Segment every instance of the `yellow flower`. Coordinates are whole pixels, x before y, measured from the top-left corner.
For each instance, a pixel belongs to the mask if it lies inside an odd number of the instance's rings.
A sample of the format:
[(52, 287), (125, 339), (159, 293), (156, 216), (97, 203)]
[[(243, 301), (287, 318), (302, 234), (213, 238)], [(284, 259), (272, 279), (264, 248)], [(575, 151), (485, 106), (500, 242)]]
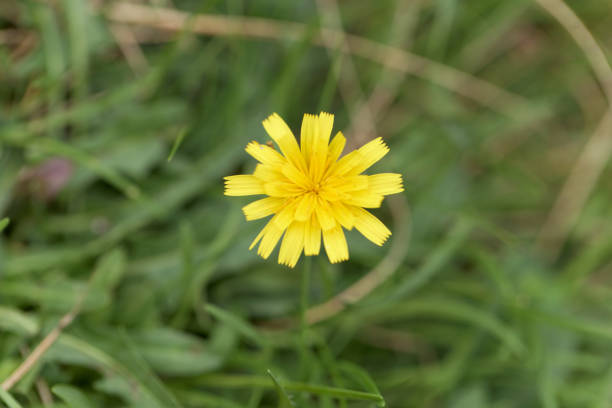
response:
[(360, 174), (381, 159), (389, 150), (381, 138), (377, 138), (358, 149), (340, 158), (346, 142), (345, 137), (339, 131), (329, 143), (334, 118), (332, 114), (321, 112), (318, 116), (305, 114), (302, 122), (300, 147), (291, 130), (279, 115), (273, 114), (263, 122), (264, 128), (280, 149), (280, 153), (270, 146), (253, 141), (247, 145), (246, 151), (260, 162), (252, 175), (237, 175), (225, 177), (225, 194), (231, 196), (268, 195), (243, 207), (243, 211), (248, 221), (274, 215), (251, 244), (249, 250), (259, 243), (258, 254), (267, 260), (284, 233), (278, 259), (279, 263), (294, 267), (303, 252), (308, 256), (318, 254), (321, 246), (321, 234), (329, 260), (333, 263), (347, 260), (349, 256), (347, 244), (342, 227), (350, 231), (353, 227), (376, 245), (382, 245), (391, 234), (384, 224), (364, 208), (379, 208), (385, 195), (403, 192), (401, 175), (392, 173), (365, 175)]

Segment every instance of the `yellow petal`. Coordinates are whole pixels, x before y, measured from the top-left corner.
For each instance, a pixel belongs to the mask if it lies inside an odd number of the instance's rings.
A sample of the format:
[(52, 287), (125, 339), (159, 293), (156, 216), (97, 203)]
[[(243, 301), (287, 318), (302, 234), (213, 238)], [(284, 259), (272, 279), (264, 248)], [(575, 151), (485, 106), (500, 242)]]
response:
[(305, 223), (294, 221), (287, 229), (282, 242), (279, 253), (278, 262), (293, 268), (297, 263), (304, 247)]
[(319, 222), (314, 214), (310, 218), (306, 223), (305, 228), (304, 247), (304, 251), (305, 255), (315, 255), (319, 254), (320, 250), (321, 242), (321, 228)]
[(328, 185), (324, 185), (319, 192), (319, 196), (323, 199), (327, 201), (337, 201), (346, 199), (350, 198), (348, 194), (342, 193), (338, 188), (334, 188)]
[(264, 194), (264, 187), (261, 181), (252, 175), (235, 175), (225, 177), (225, 190), (224, 194), (230, 196), (242, 196)]
[(319, 138), (317, 143), (322, 143), (326, 147), (328, 146), (334, 121), (334, 115), (326, 112), (320, 112), (318, 117), (319, 123)]
[(334, 137), (331, 142), (328, 148), (328, 155), (327, 159), (326, 168), (329, 168), (330, 165), (338, 160), (346, 144), (346, 140), (342, 133), (338, 132)]
[(387, 145), (383, 141), (380, 137), (378, 137), (357, 150), (361, 158), (360, 162), (351, 170), (351, 174), (359, 174), (361, 173), (384, 157), (388, 153), (389, 149)]
[(284, 229), (279, 228), (274, 221), (275, 221), (276, 216), (268, 222), (268, 223), (260, 232), (248, 249), (252, 249), (259, 241), (258, 253), (262, 258), (267, 259), (270, 255), (274, 249), (278, 241), (281, 237), (284, 231)]
[(269, 165), (263, 164), (258, 164), (255, 169), (253, 175), (264, 183), (279, 182), (288, 182), (287, 178), (282, 174), (280, 166)]
[(295, 212), (297, 205), (297, 201), (294, 199), (285, 204), (285, 206), (273, 217), (271, 221), (275, 223), (281, 230), (285, 230), (291, 223), (295, 217)]
[(331, 164), (327, 170), (325, 175), (327, 177), (342, 176), (346, 174), (354, 168), (363, 160), (359, 152), (356, 150), (349, 153), (336, 162)]
[(258, 253), (262, 258), (267, 259), (270, 255), (281, 237), (284, 231), (273, 224), (270, 227), (263, 236), (260, 244), (258, 249)]
[(340, 225), (348, 230), (352, 229), (355, 221), (355, 217), (349, 208), (342, 203), (343, 202), (335, 201), (329, 203), (331, 211), (334, 217)]
[(329, 259), (331, 263), (335, 263), (343, 261), (349, 258), (347, 242), (343, 231), (340, 225), (336, 225), (335, 227), (326, 231), (323, 231), (323, 239), (325, 248)]
[(266, 217), (277, 212), (282, 208), (285, 203), (285, 199), (272, 197), (268, 197), (253, 202), (247, 205), (242, 208), (244, 214), (248, 222), (249, 221), (254, 220)]
[(287, 179), (305, 189), (307, 189), (311, 185), (310, 180), (303, 172), (298, 169), (291, 163), (287, 163), (281, 168), (282, 173)]
[(355, 176), (331, 177), (325, 183), (326, 187), (332, 188), (340, 192), (347, 192), (363, 190), (369, 190), (369, 181), (368, 176), (364, 175), (357, 175)]
[(260, 232), (249, 247), (249, 251), (259, 242), (258, 254), (266, 260), (270, 255), (283, 233), (284, 229), (279, 228), (274, 222), (274, 218), (268, 222), (268, 223)]
[(377, 245), (382, 246), (392, 232), (377, 218), (366, 210), (356, 207), (352, 207), (351, 209), (355, 217), (355, 228), (365, 237)]
[(299, 195), (303, 193), (304, 189), (297, 185), (293, 183), (287, 182), (282, 182), (277, 182), (264, 183), (264, 190), (267, 195), (274, 197), (294, 197)]
[(313, 121), (314, 128), (313, 131), (314, 136), (309, 163), (310, 176), (315, 184), (319, 182), (325, 173), (329, 140), (333, 124), (334, 117), (330, 113), (321, 112), (316, 121)]
[(399, 193), (404, 191), (402, 183), (402, 177), (400, 174), (390, 173), (383, 173), (374, 175), (368, 176), (369, 190), (374, 193), (383, 195), (387, 195)]
[(252, 250), (266, 233), (267, 229), (269, 228), (270, 222), (268, 222), (264, 228), (260, 231), (249, 247), (249, 250)]
[(305, 160), (308, 166), (310, 162), (310, 158), (312, 151), (312, 147), (314, 139), (315, 121), (317, 121), (317, 116), (310, 114), (304, 114), (302, 122), (300, 137), (300, 143), (301, 151)]
[(276, 142), (284, 156), (299, 169), (305, 172), (306, 170), (306, 164), (295, 138), (289, 127), (278, 114), (274, 113), (265, 120), (263, 122), (263, 126), (271, 138)]
[(279, 153), (274, 149), (264, 144), (260, 144), (255, 141), (250, 142), (245, 149), (247, 153), (263, 164), (270, 165), (282, 165), (286, 163), (286, 159)]
[(298, 198), (298, 202), (295, 214), (295, 219), (299, 221), (305, 221), (310, 220), (312, 212), (314, 212), (317, 198), (314, 193), (307, 193)]
[(327, 201), (317, 196), (317, 203), (315, 207), (315, 211), (318, 220), (323, 231), (331, 229), (336, 226), (336, 222), (331, 210)]
[(352, 192), (346, 194), (351, 197), (343, 200), (345, 204), (350, 205), (366, 208), (378, 208), (381, 206), (384, 196), (371, 192), (367, 190)]

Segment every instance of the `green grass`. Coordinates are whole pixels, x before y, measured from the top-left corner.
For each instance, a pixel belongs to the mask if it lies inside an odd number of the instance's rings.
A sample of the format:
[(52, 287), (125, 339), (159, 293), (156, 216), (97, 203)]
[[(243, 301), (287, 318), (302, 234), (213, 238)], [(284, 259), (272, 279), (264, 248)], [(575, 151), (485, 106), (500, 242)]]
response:
[[(520, 105), (487, 104), (469, 85), (462, 96), (451, 89), (462, 81), (426, 67), (412, 75), (383, 67), (383, 61), (352, 57), (313, 44), (321, 19), (315, 2), (161, 0), (153, 3), (187, 12), (262, 17), (305, 24), (300, 38), (265, 39), (192, 34), (189, 29), (171, 33), (133, 28), (139, 44), (119, 47), (115, 23), (80, 0), (47, 2), (6, 0), (0, 6), (0, 43), (0, 382), (9, 376), (65, 314), (82, 300), (78, 317), (8, 393), (0, 390), (0, 407), (43, 407), (40, 389), (49, 389), (53, 407), (85, 408), (118, 407), (379, 407), (608, 407), (612, 402), (612, 274), (611, 170), (606, 167), (557, 255), (537, 238), (572, 167), (608, 105), (586, 59), (567, 32), (534, 2), (511, 0), (338, 2), (345, 31), (404, 49), (485, 80), (517, 96)], [(348, 233), (351, 261), (330, 266), (325, 255), (313, 259), (310, 281), (302, 281), (302, 259), (295, 271), (258, 257), (246, 248), (264, 223), (244, 221), (240, 208), (249, 200), (223, 196), (222, 176), (250, 171), (255, 164), (242, 149), (250, 140), (267, 141), (261, 120), (276, 111), (298, 132), (303, 113), (324, 110), (335, 113), (335, 129), (344, 131), (350, 142), (364, 133), (356, 128), (358, 98), (348, 98), (344, 88), (387, 97), (376, 116), (375, 128), (392, 149), (375, 170), (403, 173), (407, 191), (375, 212), (395, 233), (382, 249), (355, 234)], [(332, 298), (375, 268), (390, 253), (382, 267), (387, 278), (360, 300), (310, 327), (300, 324), (300, 304), (318, 305)], [(607, 54), (612, 49), (611, 6), (604, 1), (570, 2)], [(359, 82), (346, 82), (351, 63)]]

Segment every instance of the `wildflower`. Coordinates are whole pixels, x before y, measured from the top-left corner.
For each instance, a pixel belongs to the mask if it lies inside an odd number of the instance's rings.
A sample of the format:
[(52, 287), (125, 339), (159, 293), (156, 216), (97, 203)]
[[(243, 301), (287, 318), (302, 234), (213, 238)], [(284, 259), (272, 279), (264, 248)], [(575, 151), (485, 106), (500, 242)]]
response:
[(225, 194), (231, 196), (263, 195), (267, 196), (242, 207), (248, 221), (274, 215), (251, 244), (250, 250), (259, 243), (258, 254), (267, 260), (283, 235), (278, 262), (291, 267), (295, 266), (303, 250), (306, 256), (318, 255), (321, 245), (321, 237), (330, 262), (335, 263), (349, 259), (347, 242), (342, 227), (350, 231), (353, 227), (376, 245), (382, 245), (391, 234), (387, 227), (364, 208), (379, 208), (385, 196), (403, 191), (401, 175), (392, 173), (365, 175), (360, 174), (381, 159), (389, 150), (381, 138), (377, 138), (340, 158), (346, 142), (345, 137), (339, 131), (329, 143), (334, 118), (332, 114), (322, 112), (318, 115), (305, 114), (302, 122), (300, 146), (287, 125), (279, 115), (273, 114), (263, 122), (263, 126), (280, 150), (254, 141), (247, 145), (246, 151), (259, 162), (253, 174), (225, 177)]

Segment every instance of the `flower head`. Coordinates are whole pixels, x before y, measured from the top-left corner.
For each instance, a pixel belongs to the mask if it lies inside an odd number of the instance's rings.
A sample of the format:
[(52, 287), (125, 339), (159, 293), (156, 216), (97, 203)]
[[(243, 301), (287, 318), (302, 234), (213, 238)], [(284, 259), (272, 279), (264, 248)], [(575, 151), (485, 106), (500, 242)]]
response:
[(347, 139), (339, 132), (330, 140), (334, 115), (322, 112), (318, 115), (305, 114), (302, 122), (300, 146), (287, 125), (279, 115), (273, 114), (263, 122), (264, 128), (279, 148), (280, 152), (265, 144), (260, 144), (254, 141), (247, 145), (246, 151), (259, 162), (253, 174), (225, 176), (225, 194), (231, 196), (264, 195), (268, 196), (244, 206), (243, 211), (248, 221), (274, 215), (251, 244), (250, 250), (259, 243), (258, 254), (267, 260), (283, 235), (278, 262), (291, 267), (295, 266), (303, 250), (306, 256), (319, 254), (321, 244), (321, 235), (330, 262), (335, 263), (349, 259), (347, 242), (342, 228), (349, 230), (355, 228), (368, 239), (377, 245), (382, 245), (391, 234), (385, 225), (364, 208), (379, 208), (385, 195), (403, 192), (401, 175), (392, 173), (366, 175), (360, 174), (385, 156), (389, 149), (379, 137), (340, 158)]

